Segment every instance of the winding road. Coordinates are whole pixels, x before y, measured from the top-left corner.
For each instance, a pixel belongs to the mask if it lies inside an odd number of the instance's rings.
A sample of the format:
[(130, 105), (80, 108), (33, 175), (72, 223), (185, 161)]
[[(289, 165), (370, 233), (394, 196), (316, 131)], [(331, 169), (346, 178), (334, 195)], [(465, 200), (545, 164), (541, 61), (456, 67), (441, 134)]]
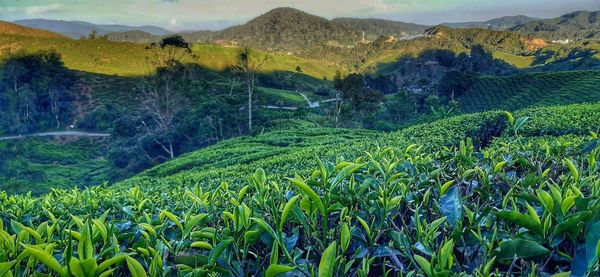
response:
[(30, 134), (11, 136), (0, 137), (0, 141), (9, 140), (14, 140), (21, 139), (29, 137), (82, 137), (108, 137), (111, 135), (107, 133), (99, 133), (80, 131), (54, 131), (50, 132), (43, 132)]

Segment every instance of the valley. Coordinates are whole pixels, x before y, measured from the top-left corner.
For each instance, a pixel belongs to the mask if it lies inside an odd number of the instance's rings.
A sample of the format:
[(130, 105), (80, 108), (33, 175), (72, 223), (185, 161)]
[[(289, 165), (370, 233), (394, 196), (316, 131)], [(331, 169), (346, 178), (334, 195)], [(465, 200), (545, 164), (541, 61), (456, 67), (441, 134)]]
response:
[[(593, 276), (600, 268), (600, 46), (598, 11), (577, 11), (549, 19), (523, 15), (429, 25), (377, 18), (322, 17), (294, 8), (275, 8), (247, 21), (218, 30), (169, 30), (149, 25), (97, 24), (80, 20), (24, 19), (0, 22), (0, 276), (500, 276)], [(189, 5), (175, 0), (153, 5)]]

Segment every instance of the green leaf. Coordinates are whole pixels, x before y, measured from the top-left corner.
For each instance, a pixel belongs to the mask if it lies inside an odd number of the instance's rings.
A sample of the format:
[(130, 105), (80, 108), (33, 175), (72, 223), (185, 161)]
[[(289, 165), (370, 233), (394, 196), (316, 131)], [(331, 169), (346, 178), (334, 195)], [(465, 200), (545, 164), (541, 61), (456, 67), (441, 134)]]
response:
[(518, 225), (538, 234), (542, 235), (542, 227), (540, 223), (534, 218), (530, 215), (522, 214), (516, 211), (500, 211), (493, 214), (499, 218)]
[(126, 256), (126, 260), (128, 268), (132, 276), (133, 277), (146, 277), (147, 275), (145, 270), (141, 264), (135, 259), (128, 256)]
[(579, 172), (575, 165), (574, 164), (570, 159), (566, 158), (563, 161), (565, 162), (569, 169), (574, 180), (577, 181), (579, 180)]
[(317, 206), (323, 216), (327, 215), (326, 214), (326, 210), (324, 205), (321, 199), (315, 191), (311, 188), (302, 180), (297, 178), (291, 179), (287, 178), (291, 183), (297, 187), (313, 201)]
[(299, 197), (299, 195), (295, 195), (297, 196), (292, 197), (286, 204), (283, 209), (280, 221), (279, 230), (282, 231), (284, 225), (288, 216), (288, 215), (294, 206), (294, 205)]
[(80, 235), (78, 246), (78, 253), (79, 257), (78, 257), (80, 261), (86, 260), (90, 258), (93, 258), (94, 254), (94, 247), (92, 243), (91, 225), (91, 221), (88, 219), (82, 228), (81, 237)]
[(195, 241), (197, 242), (192, 242), (190, 246), (193, 248), (199, 248), (211, 250), (213, 249), (212, 245), (210, 243), (203, 241)]
[(335, 272), (335, 261), (337, 257), (337, 244), (334, 240), (326, 249), (323, 253), (321, 257), (318, 269), (318, 277), (332, 277)]
[(499, 246), (500, 250), (496, 254), (496, 256), (499, 261), (508, 262), (512, 261), (515, 257), (525, 259), (530, 258), (541, 257), (549, 255), (550, 251), (546, 248), (537, 242), (529, 240), (521, 239), (515, 239), (502, 242)]
[(209, 256), (209, 264), (212, 265), (216, 264), (216, 263), (218, 259), (221, 255), (228, 247), (230, 244), (234, 242), (234, 240), (232, 239), (226, 239), (213, 248)]
[(159, 217), (161, 218), (161, 221), (164, 216), (168, 217), (172, 222), (178, 226), (182, 233), (184, 232), (184, 228), (180, 221), (180, 220), (178, 217), (166, 210), (164, 210), (160, 213)]
[(366, 233), (369, 238), (369, 241), (371, 238), (371, 231), (369, 226), (366, 221), (365, 221), (360, 217), (358, 216), (356, 217), (359, 222), (365, 230)]
[(80, 263), (79, 259), (72, 257), (69, 263), (70, 268), (70, 273), (76, 276), (77, 277), (86, 277), (86, 274)]
[(456, 181), (452, 180), (450, 181), (449, 181), (445, 183), (441, 186), (440, 195), (445, 195), (446, 191), (452, 186), (453, 186), (455, 182)]
[(442, 214), (446, 217), (448, 221), (452, 226), (456, 227), (459, 222), (462, 221), (463, 208), (462, 205), (461, 197), (459, 189), (455, 186), (451, 186), (447, 191), (440, 199), (440, 209)]
[(511, 125), (514, 125), (514, 117), (510, 112), (506, 111), (504, 112), (507, 117), (508, 120)]
[(329, 187), (334, 188), (349, 176), (359, 169), (365, 165), (366, 164), (350, 164), (342, 169), (336, 176), (333, 180), (331, 186)]
[(261, 228), (267, 232), (275, 239), (277, 239), (277, 236), (274, 230), (267, 222), (262, 219), (258, 218), (251, 218), (251, 220), (257, 223)]
[(67, 276), (68, 274), (67, 269), (62, 267), (54, 257), (50, 254), (43, 250), (33, 247), (25, 245), (23, 245), (23, 246), (28, 253), (32, 256), (39, 260), (51, 269), (57, 273), (61, 276)]
[(529, 119), (529, 117), (520, 117), (522, 118), (518, 118), (515, 123), (514, 126), (515, 131), (516, 131), (520, 130)]
[(95, 271), (95, 276), (104, 272), (110, 267), (116, 264), (120, 263), (126, 259), (127, 255), (120, 253), (122, 254), (118, 254), (111, 258), (103, 262), (97, 267)]
[(0, 263), (0, 276), (12, 276), (12, 272), (11, 275), (8, 275), (8, 273), (14, 264), (16, 264), (16, 261), (12, 261), (10, 262), (6, 262)]
[(590, 211), (585, 211), (583, 212), (579, 212), (569, 216), (560, 224), (555, 227), (553, 233), (556, 236), (569, 232), (576, 232), (580, 230), (580, 229), (577, 225), (581, 222), (589, 220), (593, 217), (594, 213)]
[(295, 269), (295, 267), (285, 265), (271, 264), (267, 269), (265, 273), (265, 277), (274, 277), (280, 274), (282, 274), (290, 271)]
[(341, 227), (340, 236), (341, 247), (343, 252), (346, 252), (349, 246), (351, 237), (350, 229), (346, 223), (343, 223)]
[(431, 265), (429, 261), (423, 257), (419, 255), (414, 255), (414, 258), (421, 268), (426, 275), (431, 277), (433, 274)]
[(600, 259), (600, 217), (596, 217), (595, 219), (587, 224), (585, 241), (586, 255), (588, 260), (588, 266), (590, 266), (596, 262)]

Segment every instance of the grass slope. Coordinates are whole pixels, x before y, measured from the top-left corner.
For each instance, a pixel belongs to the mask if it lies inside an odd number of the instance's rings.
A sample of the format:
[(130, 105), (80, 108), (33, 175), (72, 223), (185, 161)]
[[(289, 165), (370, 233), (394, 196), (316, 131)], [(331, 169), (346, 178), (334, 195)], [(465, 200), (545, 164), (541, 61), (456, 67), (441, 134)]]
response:
[(466, 112), (477, 112), (495, 109), (514, 110), (537, 105), (554, 105), (575, 103), (600, 101), (600, 71), (571, 71), (569, 72), (543, 73), (526, 74), (506, 77), (484, 77), (480, 79), (458, 98), (462, 110)]
[[(0, 57), (10, 50), (12, 52), (20, 51), (33, 52), (53, 50), (59, 52), (67, 67), (74, 70), (111, 75), (130, 76), (137, 76), (150, 74), (155, 69), (148, 66), (147, 60), (152, 54), (146, 49), (146, 45), (123, 42), (115, 42), (101, 39), (93, 40), (75, 40), (60, 36), (20, 36), (0, 33), (0, 48)], [(294, 72), (297, 66), (300, 66), (305, 74), (321, 79), (326, 75), (329, 79), (334, 75), (337, 68), (334, 64), (321, 61), (300, 58), (295, 56), (278, 53), (272, 53), (260, 71), (267, 73), (275, 71), (285, 71)], [(193, 52), (197, 55), (198, 59), (189, 59), (184, 62), (197, 64), (218, 72), (237, 62), (238, 48), (201, 44), (193, 45)], [(265, 56), (265, 52), (256, 51), (251, 58), (258, 60)]]
[(27, 139), (0, 142), (0, 159), (4, 159), (0, 164), (3, 178), (0, 178), (0, 189), (12, 193), (26, 193), (31, 191), (37, 194), (47, 193), (54, 188), (68, 188), (72, 187), (99, 184), (108, 179), (108, 162), (103, 158), (104, 152), (102, 144), (99, 140), (89, 139), (71, 139), (62, 141), (49, 138), (25, 138)]
[[(386, 274), (417, 276), (452, 276), (460, 272), (478, 276), (540, 273), (585, 276), (598, 270), (598, 254), (600, 193), (598, 137), (589, 131), (600, 131), (600, 103), (528, 109), (514, 113), (518, 123), (523, 115), (532, 117), (524, 124), (508, 125), (506, 115), (500, 111), (453, 117), (387, 134), (342, 130), (306, 130), (298, 132), (279, 132), (233, 140), (179, 158), (114, 187), (101, 186), (82, 190), (56, 190), (40, 197), (0, 195), (0, 247), (3, 271), (11, 275), (83, 275), (84, 269), (96, 275), (173, 276), (200, 275), (274, 275), (281, 273), (297, 276), (311, 276), (310, 272), (319, 272), (319, 276), (378, 276)], [(515, 267), (515, 258), (524, 261)], [(473, 137), (474, 146), (465, 137)]]
[(5, 35), (14, 35), (24, 37), (34, 37), (57, 38), (66, 38), (65, 36), (49, 31), (31, 28), (20, 25), (7, 22), (3, 21), (0, 21), (0, 34)]
[[(390, 133), (383, 133), (360, 130), (345, 130), (325, 128), (274, 132), (256, 137), (243, 137), (227, 141), (187, 154), (149, 170), (131, 179), (123, 181), (116, 186), (149, 185), (159, 183), (177, 186), (199, 184), (209, 187), (218, 186), (221, 182), (240, 183), (257, 168), (262, 168), (281, 178), (290, 176), (297, 172), (303, 172), (315, 166), (317, 159), (330, 160), (340, 159), (351, 160), (369, 151), (385, 146), (402, 147), (415, 143), (422, 145), (451, 145), (470, 136), (477, 145), (485, 145), (496, 136), (500, 136), (506, 128), (505, 118), (503, 112), (485, 112), (459, 116), (430, 123), (421, 124)], [(534, 127), (525, 127), (524, 133), (532, 136), (543, 135), (561, 135), (570, 133), (585, 134), (600, 126), (600, 104), (551, 107), (544, 107), (528, 109), (516, 114), (531, 116)], [(573, 126), (568, 122), (578, 122)]]

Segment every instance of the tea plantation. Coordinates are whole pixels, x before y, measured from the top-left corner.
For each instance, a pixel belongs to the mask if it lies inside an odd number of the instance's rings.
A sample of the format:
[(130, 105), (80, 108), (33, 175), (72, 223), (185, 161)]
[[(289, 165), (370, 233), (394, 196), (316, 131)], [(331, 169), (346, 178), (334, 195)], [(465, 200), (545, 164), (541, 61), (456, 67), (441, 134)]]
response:
[(513, 111), (535, 105), (559, 105), (572, 103), (591, 102), (600, 101), (600, 71), (570, 71), (566, 72), (522, 74), (508, 77), (484, 77), (479, 79), (462, 95), (458, 99), (461, 104), (461, 109), (466, 112), (476, 112), (494, 109), (500, 109)]
[(39, 197), (0, 193), (0, 276), (371, 276), (584, 276), (598, 273), (600, 252), (600, 139), (600, 103), (525, 109), (514, 113), (488, 112), (454, 117), (389, 133), (354, 130), (324, 129), (274, 132), (254, 137), (242, 137), (188, 154), (115, 185), (66, 190), (58, 189)]

